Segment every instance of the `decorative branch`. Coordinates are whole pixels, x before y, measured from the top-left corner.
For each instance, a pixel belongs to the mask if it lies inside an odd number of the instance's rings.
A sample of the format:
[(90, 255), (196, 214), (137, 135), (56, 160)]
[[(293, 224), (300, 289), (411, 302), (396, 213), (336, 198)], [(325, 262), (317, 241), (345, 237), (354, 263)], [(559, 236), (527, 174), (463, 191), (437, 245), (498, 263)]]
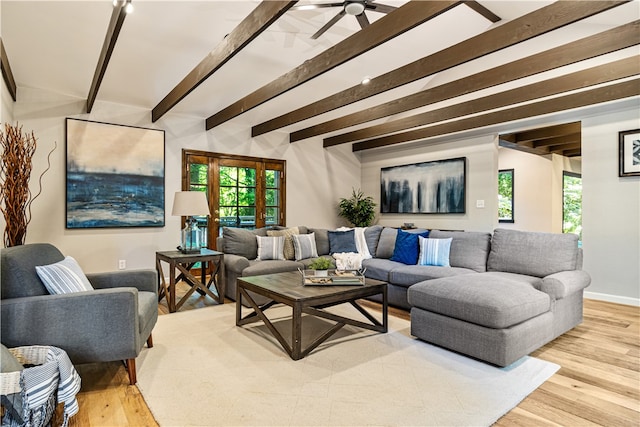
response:
[(31, 203), (42, 193), (42, 177), (50, 168), (50, 156), (58, 145), (54, 141), (54, 147), (47, 157), (47, 167), (39, 177), (39, 192), (33, 197), (28, 186), (32, 169), (32, 159), (37, 147), (37, 140), (33, 132), (22, 134), (22, 126), (5, 123), (4, 133), (0, 131), (0, 147), (1, 151), (0, 176), (1, 189), (0, 194), (0, 210), (4, 217), (6, 225), (3, 238), (5, 247), (9, 247), (24, 244), (26, 237), (27, 227), (31, 220)]

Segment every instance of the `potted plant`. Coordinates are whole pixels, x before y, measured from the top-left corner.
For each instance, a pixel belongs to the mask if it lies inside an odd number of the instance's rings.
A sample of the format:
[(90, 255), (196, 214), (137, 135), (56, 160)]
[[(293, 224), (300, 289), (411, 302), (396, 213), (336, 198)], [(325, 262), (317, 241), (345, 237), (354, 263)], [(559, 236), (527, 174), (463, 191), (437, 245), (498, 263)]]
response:
[(333, 262), (328, 258), (323, 257), (319, 257), (309, 264), (308, 268), (315, 271), (315, 276), (325, 276), (328, 274), (327, 270), (334, 267)]
[(352, 197), (348, 199), (342, 198), (339, 203), (339, 216), (346, 218), (354, 227), (367, 227), (371, 224), (375, 216), (375, 210), (376, 204), (371, 196), (365, 196), (363, 192), (359, 189), (357, 191), (353, 189)]

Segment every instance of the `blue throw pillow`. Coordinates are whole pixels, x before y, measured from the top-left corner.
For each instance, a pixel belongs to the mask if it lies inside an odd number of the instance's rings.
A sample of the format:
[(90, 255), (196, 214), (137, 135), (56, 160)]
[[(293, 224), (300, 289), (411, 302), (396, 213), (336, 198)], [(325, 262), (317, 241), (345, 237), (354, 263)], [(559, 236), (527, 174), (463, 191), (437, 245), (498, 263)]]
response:
[(330, 230), (328, 233), (330, 250), (330, 254), (336, 253), (353, 252), (357, 252), (357, 249), (355, 241), (355, 230), (341, 231), (334, 231)]
[(393, 254), (390, 260), (410, 265), (416, 265), (418, 261), (419, 249), (419, 237), (428, 237), (430, 231), (426, 231), (421, 233), (414, 233), (406, 232), (398, 228), (398, 232), (396, 238), (394, 250)]

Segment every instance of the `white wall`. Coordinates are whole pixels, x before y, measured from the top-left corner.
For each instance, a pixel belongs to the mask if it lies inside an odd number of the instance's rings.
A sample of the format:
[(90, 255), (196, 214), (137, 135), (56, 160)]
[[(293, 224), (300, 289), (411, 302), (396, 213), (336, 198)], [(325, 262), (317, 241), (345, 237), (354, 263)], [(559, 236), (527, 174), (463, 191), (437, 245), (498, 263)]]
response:
[(638, 305), (640, 296), (640, 177), (618, 177), (618, 132), (627, 130), (640, 129), (640, 105), (636, 104), (635, 108), (586, 118), (582, 122), (583, 219), (584, 269), (592, 276), (592, 284), (587, 290), (587, 296), (624, 303)]
[[(462, 157), (467, 157), (466, 194), (466, 214), (378, 214), (377, 222), (382, 225), (397, 227), (408, 221), (418, 227), (433, 229), (448, 229), (474, 231), (492, 231), (497, 225), (497, 182), (498, 160), (497, 135), (487, 135), (478, 138), (457, 140), (453, 138), (435, 143), (434, 142), (413, 144), (409, 146), (366, 151), (362, 153), (362, 188), (365, 193), (372, 196), (378, 205), (378, 211), (380, 204), (380, 170), (385, 167)], [(484, 200), (484, 208), (476, 208), (477, 200)]]
[[(307, 225), (321, 227), (336, 227), (339, 222), (336, 211), (338, 198), (349, 196), (352, 187), (360, 187), (360, 171), (358, 159), (347, 146), (333, 150), (323, 150), (321, 140), (290, 144), (286, 134), (277, 133), (256, 139), (250, 138), (250, 127), (227, 124), (208, 132), (204, 131), (203, 119), (168, 114), (155, 124), (150, 122), (150, 111), (136, 107), (97, 101), (91, 114), (84, 114), (85, 100), (41, 90), (21, 87), (18, 101), (14, 107), (14, 117), (28, 130), (33, 130), (38, 140), (38, 149), (34, 158), (34, 169), (30, 185), (37, 192), (37, 178), (44, 169), (47, 155), (56, 140), (58, 147), (51, 157), (52, 166), (45, 176), (43, 193), (33, 204), (33, 218), (28, 228), (27, 242), (49, 242), (59, 247), (63, 253), (74, 256), (87, 272), (107, 271), (117, 269), (118, 259), (126, 259), (128, 269), (154, 268), (155, 251), (174, 249), (179, 243), (180, 218), (170, 216), (173, 193), (180, 190), (181, 152), (182, 148), (282, 159), (287, 161), (287, 224), (292, 225)], [(65, 117), (71, 117), (125, 125), (165, 129), (165, 227), (161, 228), (65, 230)]]
[(499, 169), (514, 169), (514, 223), (500, 223), (499, 227), (519, 230), (562, 233), (563, 196), (562, 192), (563, 184), (563, 171), (581, 173), (581, 159), (571, 159), (557, 155), (542, 156), (505, 148), (499, 148)]

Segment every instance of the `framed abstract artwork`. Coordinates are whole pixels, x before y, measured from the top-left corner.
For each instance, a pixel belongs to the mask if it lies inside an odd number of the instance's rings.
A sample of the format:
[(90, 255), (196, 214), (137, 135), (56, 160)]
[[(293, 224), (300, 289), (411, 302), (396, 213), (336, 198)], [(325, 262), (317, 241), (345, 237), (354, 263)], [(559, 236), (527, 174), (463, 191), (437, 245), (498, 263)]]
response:
[(432, 161), (400, 166), (389, 167), (381, 169), (381, 213), (414, 213), (437, 214), (454, 214), (465, 213), (466, 185), (466, 158), (456, 158), (446, 160)]
[(165, 223), (164, 199), (165, 153), (165, 135), (163, 130), (151, 129), (66, 118), (66, 228), (71, 229), (133, 227), (163, 227)]
[(640, 129), (625, 131), (619, 132), (619, 177), (636, 176), (640, 176)]

